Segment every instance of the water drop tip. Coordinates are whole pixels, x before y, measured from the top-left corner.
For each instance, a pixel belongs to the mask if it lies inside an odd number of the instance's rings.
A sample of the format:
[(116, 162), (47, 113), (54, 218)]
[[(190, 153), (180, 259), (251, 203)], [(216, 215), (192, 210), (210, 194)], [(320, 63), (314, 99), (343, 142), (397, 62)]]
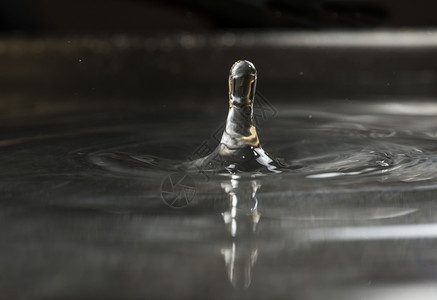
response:
[(250, 75), (255, 76), (257, 72), (255, 67), (253, 63), (247, 60), (239, 60), (235, 62), (231, 68), (231, 72), (232, 77), (236, 78)]

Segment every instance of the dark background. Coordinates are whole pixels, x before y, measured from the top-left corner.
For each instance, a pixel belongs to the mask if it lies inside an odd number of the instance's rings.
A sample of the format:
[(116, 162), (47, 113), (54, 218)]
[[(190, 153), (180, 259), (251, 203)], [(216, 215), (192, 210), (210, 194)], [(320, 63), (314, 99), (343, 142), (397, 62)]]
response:
[(226, 1), (218, 0), (204, 1), (200, 0), (162, 1), (132, 0), (95, 0), (91, 1), (77, 0), (17, 0), (13, 1), (0, 1), (0, 31), (8, 34), (12, 33), (39, 34), (43, 33), (60, 34), (80, 33), (105, 34), (119, 33), (140, 34), (152, 34), (186, 32), (201, 32), (224, 29), (307, 29), (311, 30), (334, 29), (397, 28), (401, 27), (416, 28), (433, 27), (437, 25), (437, 2), (430, 0), (320, 0), (232, 0)]
[(437, 22), (437, 1), (415, 0), (342, 0), (250, 0), (210, 1), (82, 0), (18, 0), (0, 2), (0, 115), (58, 112), (113, 105), (117, 107), (158, 107), (162, 109), (179, 106), (190, 107), (227, 105), (227, 78), (230, 66), (238, 59), (252, 60), (258, 70), (258, 91), (275, 103), (286, 102), (306, 103), (310, 100), (330, 102), (361, 100), (370, 101), (414, 101), (435, 99), (437, 92), (437, 35), (435, 29)]

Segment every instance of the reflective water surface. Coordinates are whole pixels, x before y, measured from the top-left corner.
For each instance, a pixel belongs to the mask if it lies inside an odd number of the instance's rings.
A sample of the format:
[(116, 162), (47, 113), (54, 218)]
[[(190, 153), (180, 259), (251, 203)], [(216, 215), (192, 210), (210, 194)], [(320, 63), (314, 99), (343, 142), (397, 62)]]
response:
[(160, 109), (92, 109), (75, 113), (3, 118), (0, 144), (1, 237), (0, 260), (1, 292), (4, 298), (147, 298), (235, 299), (268, 298), (315, 299), (431, 299), (436, 296), (437, 207), (435, 201), (437, 194), (437, 126), (436, 122), (437, 106), (431, 102), (384, 102), (372, 103), (339, 101), (334, 104), (282, 105), (269, 98), (270, 111), (263, 115), (255, 107), (255, 117), (262, 147), (285, 165), (279, 173), (257, 171), (231, 174), (222, 170), (200, 170), (180, 171), (179, 164), (209, 154), (218, 143), (227, 109), (226, 103), (213, 109), (184, 110)]

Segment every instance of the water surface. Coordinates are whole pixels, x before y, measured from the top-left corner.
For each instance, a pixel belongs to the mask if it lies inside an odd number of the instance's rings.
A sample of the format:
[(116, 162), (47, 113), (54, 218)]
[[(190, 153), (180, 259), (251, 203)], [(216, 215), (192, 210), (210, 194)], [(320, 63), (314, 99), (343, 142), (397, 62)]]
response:
[[(227, 108), (176, 110), (170, 108), (90, 110), (66, 114), (36, 116), (25, 120), (19, 116), (3, 120), (0, 144), (0, 173), (2, 240), (1, 261), (2, 291), (8, 296), (21, 295), (38, 298), (80, 297), (111, 298), (165, 297), (170, 298), (250, 298), (349, 299), (356, 296), (383, 299), (386, 293), (429, 296), (436, 278), (437, 222), (435, 202), (437, 177), (437, 106), (431, 102), (384, 102), (374, 103), (337, 101), (336, 105), (320, 103), (309, 106), (276, 104), (268, 114), (255, 117), (262, 147), (284, 165), (277, 174), (261, 170), (234, 174), (221, 170), (185, 170), (178, 167), (184, 162), (209, 153), (218, 143)], [(26, 283), (26, 291), (18, 289)]]

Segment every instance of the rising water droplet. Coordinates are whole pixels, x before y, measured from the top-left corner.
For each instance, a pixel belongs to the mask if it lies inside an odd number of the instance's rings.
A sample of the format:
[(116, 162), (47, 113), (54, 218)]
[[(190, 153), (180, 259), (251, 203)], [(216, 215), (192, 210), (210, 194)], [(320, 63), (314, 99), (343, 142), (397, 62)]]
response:
[(260, 144), (256, 128), (254, 124), (253, 109), (257, 79), (257, 71), (254, 65), (250, 62), (246, 60), (239, 60), (231, 67), (229, 77), (229, 110), (225, 128), (220, 143), (214, 151), (209, 155), (188, 164), (189, 167), (206, 168), (213, 168), (217, 170), (225, 169), (232, 173), (243, 171), (254, 171), (262, 168), (275, 173), (279, 173), (279, 162), (264, 151)]

